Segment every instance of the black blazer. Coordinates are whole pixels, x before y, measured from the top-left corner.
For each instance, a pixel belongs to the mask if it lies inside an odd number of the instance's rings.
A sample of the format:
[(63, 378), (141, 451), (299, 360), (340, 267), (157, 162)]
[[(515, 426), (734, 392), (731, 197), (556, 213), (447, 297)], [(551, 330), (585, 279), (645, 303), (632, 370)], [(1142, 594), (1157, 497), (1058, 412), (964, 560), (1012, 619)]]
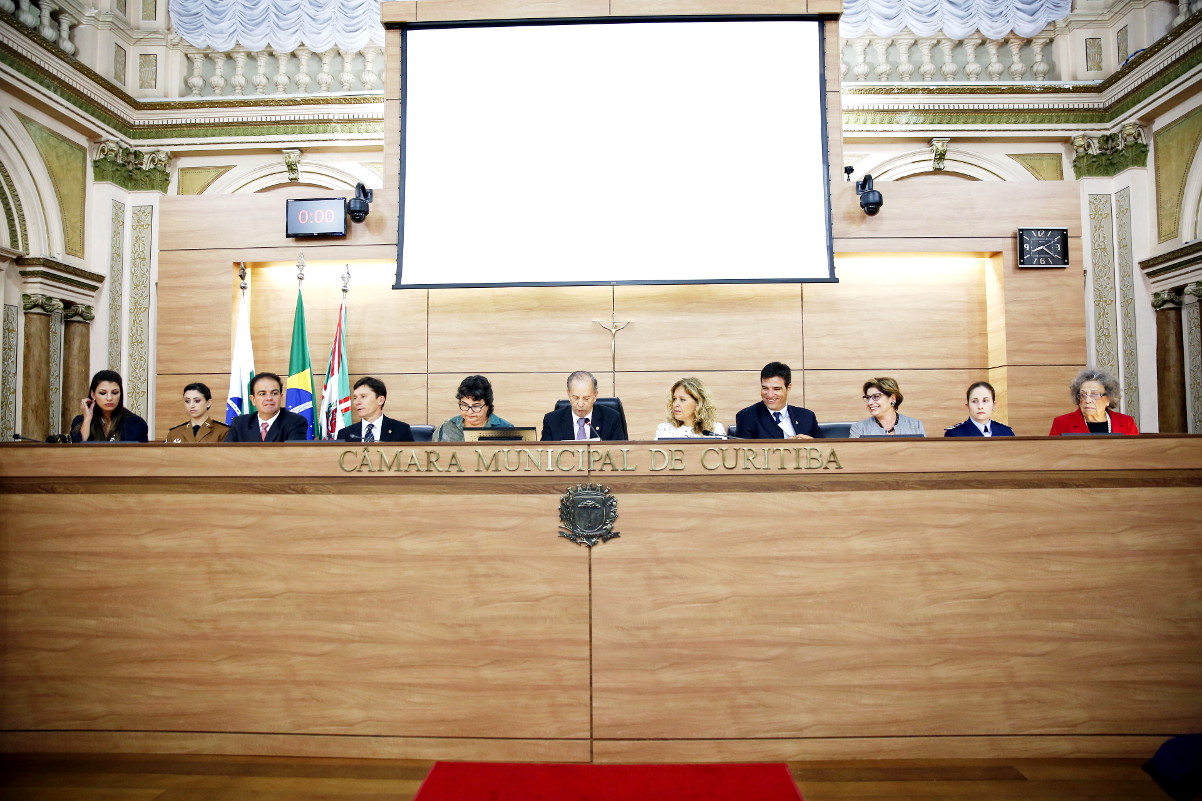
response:
[[(784, 439), (784, 433), (776, 422), (768, 408), (762, 401), (737, 412), (736, 419), (737, 436), (741, 439)], [(796, 433), (818, 438), (823, 437), (815, 416), (809, 409), (788, 405), (786, 411)]]
[[(983, 435), (974, 423), (970, 420), (967, 420), (945, 430), (944, 437), (983, 437)], [(1009, 427), (996, 421), (991, 420), (989, 424), (991, 431), (991, 436), (1015, 436), (1014, 431)]]
[[(129, 442), (148, 442), (148, 426), (145, 420), (127, 408), (116, 441)], [(69, 431), (70, 440), (74, 443), (83, 442), (80, 429), (82, 424), (83, 416), (78, 414), (72, 421)], [(95, 410), (93, 414), (100, 414), (99, 410)], [(114, 441), (110, 439), (103, 442)], [(87, 440), (91, 442), (98, 440)]]
[(238, 416), (230, 424), (230, 429), (225, 438), (224, 442), (264, 442), (307, 441), (308, 421), (302, 416), (281, 407), (279, 415), (268, 431), (265, 439), (260, 439), (260, 422), (256, 412)]
[[(628, 439), (626, 428), (620, 415), (613, 410), (600, 404), (595, 404), (589, 416), (591, 430), (590, 435), (608, 441), (619, 441)], [(570, 405), (548, 413), (544, 416), (541, 437), (541, 441), (557, 441), (576, 440), (576, 425), (574, 413)]]
[[(409, 424), (382, 415), (372, 432), (378, 442), (413, 442), (414, 438)], [(361, 442), (362, 422), (338, 430), (335, 440)]]

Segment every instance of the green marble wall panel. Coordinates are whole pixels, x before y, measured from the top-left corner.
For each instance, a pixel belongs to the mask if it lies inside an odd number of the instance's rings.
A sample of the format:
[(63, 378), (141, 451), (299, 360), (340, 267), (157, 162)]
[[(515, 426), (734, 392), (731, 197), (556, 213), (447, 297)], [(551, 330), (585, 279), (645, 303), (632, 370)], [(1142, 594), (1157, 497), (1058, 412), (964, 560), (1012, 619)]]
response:
[(22, 123), (32, 140), (50, 177), (63, 225), (64, 250), (68, 256), (84, 257), (84, 225), (86, 202), (87, 172), (87, 154), (86, 149), (35, 121), (19, 115)]
[(1052, 153), (1050, 154), (1008, 154), (1008, 157), (1017, 162), (1039, 180), (1052, 181), (1064, 180), (1062, 154)]
[(15, 417), (17, 390), (17, 372), (18, 306), (6, 304), (3, 308), (2, 327), (0, 331), (0, 440), (11, 441), (15, 430)]
[(1114, 230), (1112, 197), (1108, 194), (1090, 194), (1088, 198), (1093, 291), (1092, 298), (1095, 352), (1095, 365), (1118, 377), (1119, 371), (1116, 297), (1114, 271)]
[(109, 314), (108, 321), (108, 365), (110, 369), (120, 372), (122, 368), (123, 353), (122, 348), (122, 321), (124, 274), (124, 238), (126, 205), (114, 199), (111, 214), (109, 276), (107, 281)]
[(180, 168), (177, 172), (177, 194), (182, 195), (197, 195), (203, 193), (212, 183), (232, 169), (233, 165), (228, 166), (196, 167)]
[(1167, 242), (1180, 236), (1181, 215), (1186, 181), (1202, 140), (1202, 108), (1199, 108), (1168, 126), (1154, 133), (1158, 242)]
[(129, 375), (126, 381), (128, 404), (137, 414), (148, 419), (149, 397), (150, 325), (151, 269), (154, 206), (133, 206), (132, 213), (130, 266), (128, 331), (129, 335)]
[(49, 359), (49, 373), (50, 417), (49, 430), (50, 434), (65, 433), (60, 431), (62, 406), (64, 402), (62, 395), (62, 366), (64, 322), (63, 311), (61, 307), (51, 312)]
[(1122, 374), (1121, 379), (1122, 392), (1121, 407), (1123, 412), (1139, 420), (1139, 392), (1137, 338), (1135, 308), (1135, 265), (1133, 256), (1132, 235), (1131, 191), (1128, 186), (1115, 193), (1116, 265), (1119, 278), (1119, 306), (1121, 325)]

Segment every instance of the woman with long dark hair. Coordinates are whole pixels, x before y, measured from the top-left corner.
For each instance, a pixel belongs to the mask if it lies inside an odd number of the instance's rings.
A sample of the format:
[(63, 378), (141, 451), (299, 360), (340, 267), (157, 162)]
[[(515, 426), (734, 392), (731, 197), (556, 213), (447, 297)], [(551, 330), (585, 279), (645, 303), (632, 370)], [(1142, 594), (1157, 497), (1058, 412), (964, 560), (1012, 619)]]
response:
[(123, 384), (121, 376), (114, 370), (101, 370), (94, 375), (91, 381), (88, 398), (81, 400), (81, 413), (71, 421), (70, 436), (72, 442), (148, 442), (148, 426), (144, 419), (125, 408), (123, 401)]

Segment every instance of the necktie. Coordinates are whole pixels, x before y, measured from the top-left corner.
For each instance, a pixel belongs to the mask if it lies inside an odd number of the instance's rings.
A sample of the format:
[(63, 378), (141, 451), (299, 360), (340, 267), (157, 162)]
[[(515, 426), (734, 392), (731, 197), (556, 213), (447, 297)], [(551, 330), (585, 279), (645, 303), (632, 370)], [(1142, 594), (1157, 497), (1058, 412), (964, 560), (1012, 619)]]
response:
[(586, 426), (589, 421), (585, 418), (578, 418), (577, 424), (578, 422), (576, 437), (577, 440), (584, 440), (588, 438), (586, 432)]
[(195, 436), (197, 435), (201, 426), (198, 424), (192, 426), (193, 431)]
[(779, 411), (772, 412), (775, 421), (778, 426), (781, 424), (782, 416)]
[(262, 422), (260, 426), (261, 430), (261, 440), (266, 442), (266, 437), (270, 424), (267, 422)]
[(983, 435), (987, 437), (991, 435), (990, 434), (988, 426), (985, 426), (983, 430)]
[(363, 437), (363, 442), (375, 442), (375, 437), (373, 431), (374, 423), (368, 423)]

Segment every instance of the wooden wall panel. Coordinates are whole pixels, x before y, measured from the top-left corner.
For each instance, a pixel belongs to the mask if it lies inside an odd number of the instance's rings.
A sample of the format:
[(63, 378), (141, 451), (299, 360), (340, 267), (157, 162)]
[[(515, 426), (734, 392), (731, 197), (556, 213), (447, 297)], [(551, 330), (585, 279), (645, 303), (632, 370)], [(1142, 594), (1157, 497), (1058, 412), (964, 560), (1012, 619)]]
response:
[[(568, 547), (533, 553), (534, 541), (544, 537), (528, 520), (558, 518), (556, 496), (489, 496), (488, 501), (407, 495), (374, 497), (367, 515), (362, 497), (260, 495), (232, 509), (229, 496), (188, 493), (165, 503), (138, 504), (135, 523), (124, 495), (63, 496), (62, 518), (90, 522), (46, 529), (34, 497), (6, 496), (6, 587), (24, 589), (6, 596), (6, 682), (4, 725), (13, 729), (110, 729), (224, 732), (573, 739), (588, 736), (587, 552)], [(47, 630), (56, 632), (57, 655), (35, 645)], [(444, 572), (455, 564), (453, 582)]]
[(624, 371), (682, 371), (682, 375), (698, 371), (759, 369), (770, 360), (786, 361), (794, 370), (802, 369), (801, 285), (725, 285), (653, 286), (618, 286), (615, 291), (618, 320), (630, 320), (630, 325), (618, 334), (618, 369)]
[(987, 347), (983, 259), (943, 258), (928, 255), (885, 259), (869, 256), (841, 256), (836, 263), (839, 284), (814, 284), (804, 287), (805, 340), (816, 344), (807, 349), (806, 369), (863, 369), (871, 365), (892, 364), (914, 369), (948, 369), (986, 363)]
[(611, 287), (516, 287), (500, 289), (446, 289), (429, 292), (429, 350), (431, 371), (487, 374), (490, 370), (505, 372), (564, 372), (587, 369), (597, 373), (611, 364), (610, 334), (594, 320), (609, 320), (613, 306)]
[(213, 373), (229, 371), (236, 311), (235, 301), (237, 289), (236, 266), (231, 262), (185, 252), (163, 250), (159, 255), (158, 275), (156, 368), (159, 373)]
[[(1197, 489), (1011, 490), (889, 493), (886, 504), (841, 494), (623, 495), (623, 537), (637, 547), (599, 549), (593, 553), (594, 731), (598, 738), (636, 739), (970, 735), (985, 731), (1009, 734), (1157, 734), (1202, 716), (1202, 667), (1198, 662), (1202, 613), (1193, 588), (1202, 559), (1180, 519)], [(1098, 508), (1107, 508), (1106, 532), (1098, 531)]]

